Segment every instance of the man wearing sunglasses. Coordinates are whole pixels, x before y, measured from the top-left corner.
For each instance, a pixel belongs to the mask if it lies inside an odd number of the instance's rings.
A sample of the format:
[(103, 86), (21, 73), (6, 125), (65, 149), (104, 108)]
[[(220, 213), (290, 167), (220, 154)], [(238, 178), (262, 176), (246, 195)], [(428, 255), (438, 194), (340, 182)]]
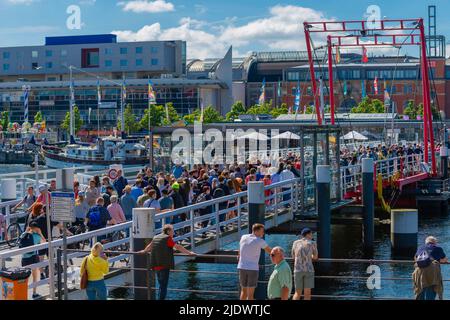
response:
[(270, 256), (272, 261), (275, 265), (275, 268), (269, 279), (267, 295), (270, 300), (289, 300), (292, 289), (292, 271), (289, 265), (286, 261), (284, 257), (284, 250), (280, 247), (275, 247), (271, 252)]

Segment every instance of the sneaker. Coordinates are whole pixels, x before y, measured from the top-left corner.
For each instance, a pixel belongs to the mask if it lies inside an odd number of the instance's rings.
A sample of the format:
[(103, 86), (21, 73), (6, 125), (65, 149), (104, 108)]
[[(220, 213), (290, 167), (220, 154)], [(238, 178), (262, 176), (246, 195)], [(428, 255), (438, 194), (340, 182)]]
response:
[(42, 298), (43, 297), (39, 294), (36, 293), (32, 295), (32, 299), (34, 300), (38, 300)]

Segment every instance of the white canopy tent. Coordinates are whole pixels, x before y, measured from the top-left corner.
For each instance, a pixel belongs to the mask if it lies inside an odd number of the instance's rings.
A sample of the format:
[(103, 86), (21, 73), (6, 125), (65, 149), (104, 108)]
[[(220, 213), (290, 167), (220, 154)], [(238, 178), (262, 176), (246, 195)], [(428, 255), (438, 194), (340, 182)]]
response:
[(291, 132), (288, 131), (274, 137), (272, 138), (274, 139), (278, 139), (295, 140), (300, 140), (301, 138), (300, 136)]
[(368, 141), (369, 139), (365, 136), (355, 131), (352, 131), (342, 137), (343, 140), (347, 140), (362, 141)]
[(252, 133), (237, 137), (236, 139), (239, 140), (243, 140), (247, 139), (251, 140), (268, 141), (269, 139), (269, 137), (261, 133), (257, 132), (252, 132)]

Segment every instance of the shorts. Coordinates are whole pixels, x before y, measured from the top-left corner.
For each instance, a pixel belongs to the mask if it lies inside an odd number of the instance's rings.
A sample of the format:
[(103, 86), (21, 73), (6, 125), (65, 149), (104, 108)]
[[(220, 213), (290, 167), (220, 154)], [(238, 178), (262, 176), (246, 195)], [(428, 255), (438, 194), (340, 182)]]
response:
[(315, 273), (313, 272), (295, 272), (294, 275), (295, 289), (297, 290), (310, 289), (314, 289), (315, 284), (314, 286)]
[(29, 266), (29, 265), (36, 264), (40, 262), (39, 256), (38, 255), (34, 255), (32, 256), (27, 258), (23, 257), (21, 262), (22, 266), (22, 267)]
[(240, 286), (244, 288), (256, 288), (258, 284), (259, 272), (259, 271), (239, 269), (239, 276)]

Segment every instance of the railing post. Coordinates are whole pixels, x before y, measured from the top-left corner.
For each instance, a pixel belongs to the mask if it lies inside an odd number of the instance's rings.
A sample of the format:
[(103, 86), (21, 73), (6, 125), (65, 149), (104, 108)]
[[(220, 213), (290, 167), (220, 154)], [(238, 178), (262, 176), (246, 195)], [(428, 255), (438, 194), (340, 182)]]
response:
[(219, 216), (220, 218), (219, 211), (219, 203), (216, 203), (215, 206), (215, 214), (216, 232), (216, 250), (220, 250), (220, 230), (221, 232), (220, 226), (220, 222)]
[(151, 259), (150, 254), (148, 254), (144, 257), (146, 257), (146, 276), (147, 296), (147, 300), (155, 300), (155, 292), (153, 288), (155, 287), (155, 275), (153, 271), (151, 269)]
[[(254, 224), (261, 224), (265, 225), (265, 205), (264, 186), (264, 182), (249, 182), (247, 193), (248, 194), (249, 222), (248, 226), (250, 235), (253, 231), (252, 232), (252, 228)], [(259, 276), (259, 281), (264, 281), (265, 277), (265, 269), (263, 266), (265, 263), (265, 254), (263, 250), (261, 252), (259, 263), (260, 267)], [(256, 288), (255, 295), (257, 300), (266, 300), (266, 286), (261, 284)]]
[(239, 195), (237, 198), (237, 203), (238, 209), (237, 207), (238, 223), (238, 230), (239, 238), (241, 237), (242, 233), (242, 227), (241, 208), (241, 198)]
[[(137, 252), (144, 250), (147, 245), (151, 242), (154, 236), (155, 220), (155, 208), (137, 208), (133, 210), (133, 217), (132, 240), (132, 251)], [(148, 290), (137, 288), (135, 287), (143, 287), (147, 285), (147, 279), (148, 271), (133, 270), (134, 286), (134, 296), (136, 300), (144, 300), (148, 299)], [(144, 269), (148, 267), (147, 261), (148, 257), (145, 255), (134, 255), (132, 261), (133, 269)]]
[(195, 250), (195, 215), (194, 210), (190, 210), (191, 226), (191, 251)]
[(61, 248), (58, 248), (57, 251), (57, 294), (58, 300), (62, 300), (62, 278), (61, 274), (62, 268), (61, 269), (62, 263), (62, 252)]
[(318, 212), (319, 220), (318, 250), (321, 257), (326, 258), (331, 258), (331, 218), (330, 195), (330, 182), (331, 184), (330, 166), (326, 165), (318, 165), (316, 168), (316, 204)]
[(440, 151), (441, 163), (441, 174), (443, 179), (447, 179), (449, 178), (448, 165), (448, 148), (444, 146), (445, 147), (441, 147)]
[(373, 159), (366, 158), (362, 160), (362, 195), (364, 218), (364, 228), (363, 239), (364, 245), (366, 249), (373, 249), (374, 233), (374, 164)]

